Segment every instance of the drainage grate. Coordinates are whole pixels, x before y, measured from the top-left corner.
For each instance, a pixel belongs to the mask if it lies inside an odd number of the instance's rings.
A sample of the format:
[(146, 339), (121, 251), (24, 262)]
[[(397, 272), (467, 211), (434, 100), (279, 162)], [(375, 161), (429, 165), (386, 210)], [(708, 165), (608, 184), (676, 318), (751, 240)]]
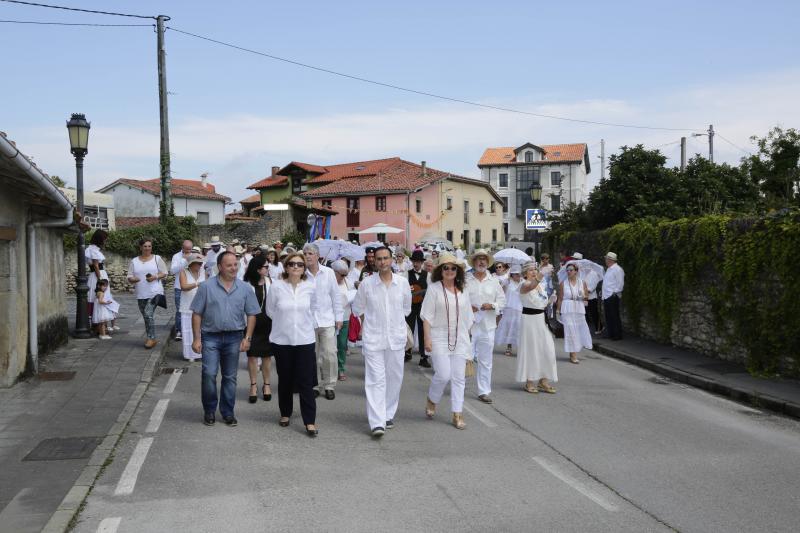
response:
[(186, 367), (177, 368), (171, 367), (165, 367), (161, 369), (161, 374), (186, 373), (189, 369)]
[(67, 381), (71, 380), (75, 377), (76, 371), (54, 371), (52, 372), (43, 372), (38, 374), (39, 379), (42, 381)]
[(67, 438), (52, 438), (41, 441), (22, 461), (49, 461), (58, 460), (81, 459), (89, 458), (98, 444), (102, 441), (102, 437), (71, 437)]

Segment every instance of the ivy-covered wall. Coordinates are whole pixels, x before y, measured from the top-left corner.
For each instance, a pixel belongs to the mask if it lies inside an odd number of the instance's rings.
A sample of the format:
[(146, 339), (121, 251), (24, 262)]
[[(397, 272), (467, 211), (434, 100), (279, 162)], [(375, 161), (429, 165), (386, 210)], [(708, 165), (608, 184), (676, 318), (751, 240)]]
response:
[(667, 221), (642, 221), (614, 226), (606, 230), (594, 232), (552, 234), (547, 237), (546, 245), (556, 258), (559, 252), (582, 252), (586, 258), (602, 263), (605, 252), (615, 251), (626, 275), (623, 297), (623, 311), (626, 324), (642, 336), (694, 349), (723, 359), (744, 361), (752, 374), (782, 374), (800, 376), (800, 265), (797, 260), (800, 255), (800, 213), (789, 213), (773, 217), (736, 219), (726, 216), (715, 216)]

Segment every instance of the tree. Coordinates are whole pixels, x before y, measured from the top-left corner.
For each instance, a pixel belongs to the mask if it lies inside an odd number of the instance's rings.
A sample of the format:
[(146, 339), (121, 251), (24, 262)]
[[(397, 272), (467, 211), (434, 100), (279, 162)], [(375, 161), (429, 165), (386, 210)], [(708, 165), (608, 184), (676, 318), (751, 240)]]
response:
[(752, 211), (759, 201), (759, 193), (757, 184), (753, 182), (748, 173), (741, 167), (733, 167), (725, 163), (717, 164), (699, 155), (689, 160), (684, 172), (678, 172), (678, 194), (677, 201), (683, 211), (683, 216), (687, 216)]
[(677, 172), (665, 167), (666, 158), (657, 150), (647, 150), (640, 144), (633, 147), (623, 146), (620, 153), (612, 155), (609, 160), (609, 177), (601, 180), (598, 186), (590, 193), (587, 208), (587, 216), (592, 229), (601, 229), (622, 222), (628, 222), (646, 217), (669, 218), (679, 218), (681, 211), (676, 199), (678, 188)]
[(52, 175), (54, 176), (50, 176), (51, 181), (58, 187), (65, 188), (67, 185), (67, 183), (57, 175)]
[(742, 166), (749, 174), (754, 183), (758, 184), (764, 196), (764, 201), (767, 208), (780, 208), (800, 204), (800, 167), (798, 163), (800, 159), (800, 132), (792, 128), (784, 130), (780, 127), (774, 127), (764, 138), (750, 137), (758, 146), (758, 153), (742, 160)]

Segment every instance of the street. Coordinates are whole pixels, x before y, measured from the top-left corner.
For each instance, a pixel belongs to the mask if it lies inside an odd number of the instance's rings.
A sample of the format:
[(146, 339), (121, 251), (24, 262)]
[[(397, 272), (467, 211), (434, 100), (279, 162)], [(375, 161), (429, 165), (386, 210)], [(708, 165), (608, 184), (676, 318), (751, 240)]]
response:
[[(336, 400), (317, 399), (319, 438), (305, 436), (296, 402), (290, 428), (278, 427), (277, 378), (273, 370), (273, 401), (247, 404), (248, 375), (241, 360), (236, 411), (239, 427), (203, 426), (199, 394), (200, 364), (190, 364), (184, 373), (164, 373), (151, 384), (108, 466), (95, 485), (77, 521), (74, 531), (298, 531), (451, 531), (795, 531), (800, 517), (800, 422), (753, 409), (662, 378), (644, 370), (592, 352), (583, 352), (581, 365), (568, 365), (566, 354), (559, 352), (559, 381), (555, 395), (525, 393), (513, 380), (516, 359), (495, 353), (493, 405), (481, 404), (469, 379), (465, 407), (466, 431), (451, 427), (447, 394), (432, 421), (423, 414), (430, 372), (408, 362), (396, 424), (380, 441), (368, 436), (363, 387), (363, 361), (357, 352), (348, 359), (348, 381), (338, 383)], [(170, 367), (185, 367), (175, 343), (163, 363)]]

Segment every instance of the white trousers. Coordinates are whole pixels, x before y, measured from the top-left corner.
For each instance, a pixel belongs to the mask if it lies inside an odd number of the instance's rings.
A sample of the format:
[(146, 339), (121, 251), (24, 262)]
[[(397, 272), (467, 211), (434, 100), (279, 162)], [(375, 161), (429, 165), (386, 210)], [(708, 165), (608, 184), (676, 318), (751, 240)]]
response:
[(198, 360), (201, 359), (202, 355), (193, 351), (192, 346), (193, 339), (192, 320), (192, 311), (181, 312), (182, 350), (184, 359)]
[(317, 361), (318, 383), (318, 390), (334, 390), (338, 377), (338, 363), (335, 326), (316, 328), (315, 332), (316, 342), (315, 348)]
[(488, 331), (481, 327), (477, 327), (473, 329), (472, 345), (473, 353), (477, 359), (476, 372), (476, 379), (478, 387), (478, 395), (491, 394), (492, 365), (493, 359), (495, 329)]
[(467, 361), (463, 356), (444, 354), (438, 355), (431, 355), (432, 364), (434, 369), (434, 374), (429, 388), (428, 397), (432, 402), (437, 404), (440, 402), (446, 387), (449, 381), (451, 387), (450, 391), (451, 401), (451, 412), (456, 413), (461, 413), (463, 408), (465, 384), (465, 370)]
[(367, 414), (370, 428), (385, 427), (387, 421), (394, 419), (398, 406), (403, 378), (405, 349), (387, 350), (374, 351), (362, 350), (365, 364), (365, 388), (367, 408)]

